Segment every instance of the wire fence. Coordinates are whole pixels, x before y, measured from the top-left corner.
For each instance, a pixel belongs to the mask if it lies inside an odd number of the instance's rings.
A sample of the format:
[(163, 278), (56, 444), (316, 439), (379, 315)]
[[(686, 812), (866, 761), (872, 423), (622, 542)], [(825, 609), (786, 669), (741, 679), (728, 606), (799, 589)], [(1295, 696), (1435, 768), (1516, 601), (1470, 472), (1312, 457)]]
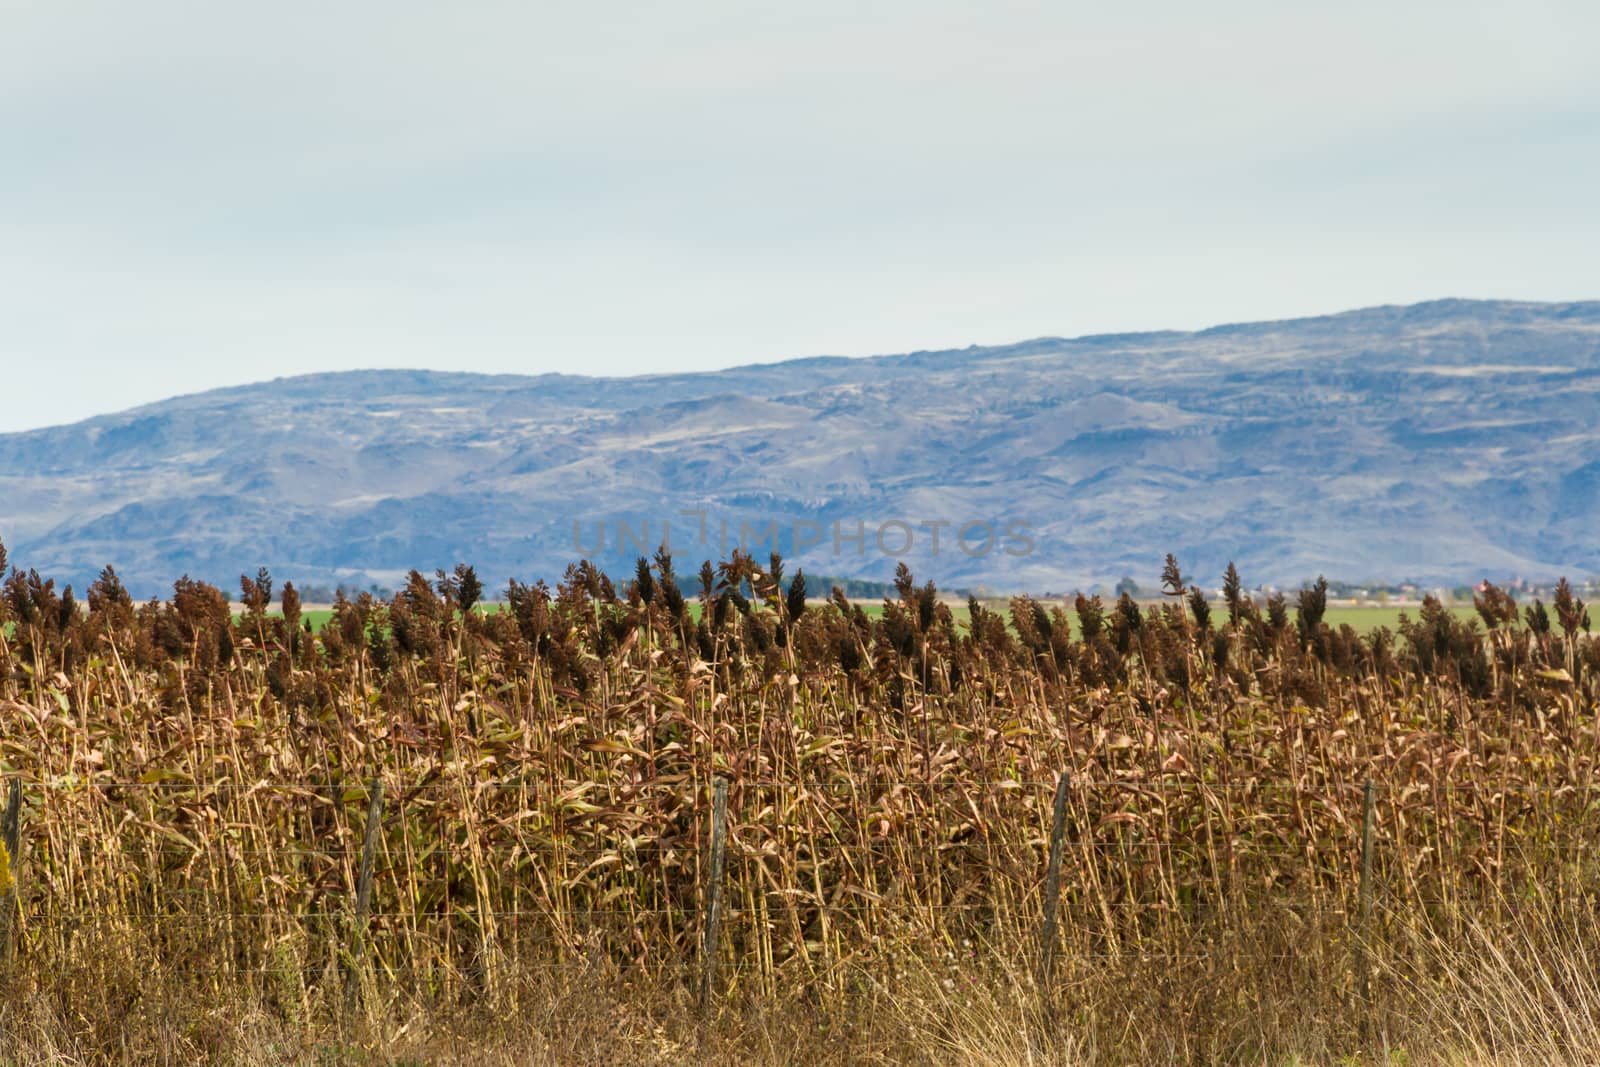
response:
[[(859, 781), (743, 778), (714, 775), (700, 778), (660, 778), (629, 785), (608, 783), (594, 788), (595, 792), (623, 792), (688, 786), (709, 790), (719, 777), (740, 788), (862, 791), (870, 788), (969, 790), (1055, 789), (1058, 780), (1014, 779), (987, 779), (875, 778)], [(48, 778), (6, 777), (30, 789), (71, 790), (75, 789), (209, 791), (280, 791), (316, 796), (340, 787), (361, 796), (368, 780), (354, 776), (341, 780), (262, 780), (214, 779), (191, 781), (106, 779), (65, 775)], [(1361, 793), (1367, 788), (1369, 780), (1289, 782), (1278, 779), (1241, 777), (1222, 780), (1203, 780), (1190, 777), (1090, 779), (1070, 776), (1070, 786), (1076, 790), (1119, 789), (1191, 790), (1278, 790), (1310, 794), (1336, 788)], [(1401, 782), (1369, 781), (1379, 792), (1429, 791), (1472, 792), (1498, 791), (1512, 794), (1569, 793), (1600, 789), (1600, 781), (1558, 785), (1417, 779)], [(477, 779), (458, 781), (422, 778), (410, 783), (384, 780), (389, 790), (413, 791), (445, 789), (456, 791), (529, 791), (549, 787), (547, 779)]]
[[(1109, 951), (1093, 944), (1153, 923), (1176, 922), (1189, 931), (1223, 922), (1230, 907), (1261, 906), (1293, 888), (1363, 939), (1392, 912), (1478, 892), (1513, 917), (1520, 903), (1505, 885), (1553, 869), (1586, 901), (1600, 894), (1590, 840), (1600, 840), (1600, 822), (1588, 782), (1552, 784), (1443, 780), (1299, 782), (1243, 777), (1225, 781), (1075, 777), (937, 781), (876, 778), (855, 782), (684, 777), (604, 786), (579, 792), (598, 801), (664, 792), (686, 801), (665, 840), (644, 813), (567, 811), (574, 790), (542, 778), (373, 780), (170, 779), (125, 781), (88, 776), (12, 777), (4, 834), (12, 877), (4, 900), (5, 944), (42, 945), (99, 929), (204, 929), (239, 924), (328, 927), (347, 966), (396, 970), (405, 930), (526, 926), (537, 936), (610, 923), (643, 938), (667, 929), (680, 953), (708, 928), (706, 910), (724, 876), (734, 885), (723, 906), (734, 940), (744, 944), (781, 923), (841, 929), (857, 939), (908, 915), (935, 929), (980, 935), (1002, 922), (1014, 931), (1036, 923), (1042, 960), (1201, 961), (1216, 955), (1130, 937)], [(861, 835), (885, 795), (941, 791), (954, 812), (996, 795), (1017, 802), (958, 841), (942, 837), (950, 823), (883, 827), (881, 839)], [(779, 824), (769, 794), (832, 789), (869, 799), (848, 809), (858, 824), (830, 835)], [(295, 823), (229, 825), (223, 814), (244, 815), (250, 799), (266, 795), (342, 814), (317, 831), (332, 842), (292, 840)], [(1317, 800), (1314, 812), (1260, 827), (1262, 794)], [(466, 821), (492, 826), (501, 853), (489, 862), (474, 855)], [(545, 820), (538, 833), (520, 830), (494, 798), (514, 799), (516, 811)], [(417, 798), (435, 793), (481, 799), (450, 809), (415, 808)], [(152, 816), (193, 814), (197, 798), (219, 823), (155, 823)], [(1165, 801), (1188, 794), (1195, 820), (1173, 826)], [(1437, 817), (1420, 830), (1401, 820), (1411, 802)], [(1567, 800), (1562, 823), (1541, 819), (1538, 803)], [(730, 859), (726, 876), (704, 862), (720, 842)], [(714, 822), (730, 793), (742, 797), (727, 825)], [(877, 881), (856, 881), (835, 871), (881, 869)], [(1540, 857), (1522, 862), (1529, 841), (1543, 834)], [(244, 951), (231, 972), (274, 971), (253, 967)], [(632, 826), (599, 825), (606, 817), (644, 820)], [(1128, 812), (1114, 802), (1129, 799), (1151, 806)], [(723, 949), (697, 945), (704, 960)], [(96, 879), (97, 863), (116, 877)]]

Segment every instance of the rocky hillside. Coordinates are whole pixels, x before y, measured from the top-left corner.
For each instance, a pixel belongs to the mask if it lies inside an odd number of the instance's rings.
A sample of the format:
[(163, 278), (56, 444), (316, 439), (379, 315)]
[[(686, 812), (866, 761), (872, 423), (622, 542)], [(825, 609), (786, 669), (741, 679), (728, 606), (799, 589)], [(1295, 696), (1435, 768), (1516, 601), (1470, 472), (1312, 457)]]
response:
[(1248, 580), (1290, 584), (1313, 576), (1437, 580), (1600, 571), (1600, 305), (1449, 301), (1188, 332), (1101, 336), (863, 359), (819, 358), (700, 374), (613, 379), (572, 376), (509, 377), (405, 371), (322, 374), (194, 395), (58, 428), (0, 436), (0, 534), (16, 562), (81, 583), (109, 561), (142, 593), (157, 592), (182, 573), (230, 584), (260, 564), (303, 583), (391, 584), (404, 570), (474, 562), (486, 579), (556, 577), (580, 553), (620, 566), (669, 527), (674, 551), (692, 564), (741, 538), (762, 555), (776, 546), (815, 574), (887, 577), (901, 556), (943, 584), (1049, 591), (1153, 575), (1164, 552), (1176, 551), (1197, 577), (1237, 560)]

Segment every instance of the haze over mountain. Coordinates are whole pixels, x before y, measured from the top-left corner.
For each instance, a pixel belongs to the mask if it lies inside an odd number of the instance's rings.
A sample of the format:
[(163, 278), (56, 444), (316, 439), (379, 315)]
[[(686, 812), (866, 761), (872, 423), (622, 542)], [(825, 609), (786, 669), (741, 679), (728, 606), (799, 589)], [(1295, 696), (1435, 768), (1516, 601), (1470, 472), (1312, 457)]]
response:
[(473, 562), (487, 580), (556, 578), (580, 554), (620, 569), (641, 553), (617, 534), (654, 544), (666, 524), (684, 573), (745, 533), (757, 554), (775, 546), (814, 574), (887, 578), (901, 556), (942, 585), (1042, 592), (1152, 576), (1169, 550), (1205, 581), (1235, 559), (1249, 582), (1292, 584), (1314, 577), (1435, 581), (1587, 574), (1600, 570), (1600, 303), (1439, 302), (1199, 331), (1102, 336), (861, 359), (816, 358), (709, 373), (626, 378), (516, 377), (410, 371), (330, 373), (192, 395), (72, 425), (0, 437), (0, 534), (16, 563), (80, 584), (110, 562), (141, 595), (158, 592), (185, 573), (229, 586), (261, 564), (298, 583), (394, 584), (405, 571)]

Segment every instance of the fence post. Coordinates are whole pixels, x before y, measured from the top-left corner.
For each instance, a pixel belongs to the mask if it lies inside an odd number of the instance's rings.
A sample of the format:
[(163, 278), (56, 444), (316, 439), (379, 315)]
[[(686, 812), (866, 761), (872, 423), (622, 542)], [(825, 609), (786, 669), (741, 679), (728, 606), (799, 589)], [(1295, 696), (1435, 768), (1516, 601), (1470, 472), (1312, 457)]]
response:
[(711, 836), (711, 853), (702, 957), (701, 982), (699, 1002), (702, 1015), (708, 1011), (714, 989), (719, 951), (722, 882), (725, 859), (726, 812), (727, 781), (719, 777), (714, 779)]
[(1370, 937), (1372, 862), (1375, 798), (1375, 785), (1369, 778), (1365, 783), (1361, 842), (1361, 868), (1359, 888), (1359, 930), (1357, 944), (1357, 971), (1358, 991), (1362, 1002), (1364, 1019), (1371, 1008), (1369, 947), (1368, 942)]
[(346, 995), (348, 1001), (353, 1003), (365, 968), (366, 930), (370, 913), (372, 882), (384, 802), (384, 791), (381, 779), (375, 776), (369, 783), (369, 804), (366, 818), (360, 869), (357, 886), (354, 921), (350, 947), (350, 969), (348, 973)]
[(10, 962), (13, 948), (13, 932), (17, 895), (16, 877), (20, 847), (22, 787), (21, 779), (13, 778), (10, 783), (8, 797), (3, 817), (0, 821), (0, 837), (3, 837), (6, 868), (0, 875), (0, 885), (4, 888), (0, 894), (0, 962)]
[(1041, 923), (1039, 978), (1041, 987), (1047, 987), (1053, 975), (1057, 946), (1057, 915), (1060, 890), (1060, 876), (1063, 852), (1070, 773), (1064, 769), (1059, 775), (1054, 796), (1053, 817), (1046, 876), (1043, 891), (1043, 918)]

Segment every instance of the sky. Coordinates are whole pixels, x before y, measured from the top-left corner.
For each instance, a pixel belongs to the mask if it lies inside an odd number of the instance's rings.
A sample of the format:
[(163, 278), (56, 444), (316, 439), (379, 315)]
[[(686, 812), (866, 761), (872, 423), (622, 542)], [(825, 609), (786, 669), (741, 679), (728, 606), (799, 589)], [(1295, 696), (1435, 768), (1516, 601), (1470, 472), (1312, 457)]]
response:
[(818, 354), (860, 355), (1295, 316), (1449, 296), (1557, 300), (1600, 298), (1600, 63), (1600, 6), (1585, 2), (1093, 3), (810, 2), (806, 4), (321, 1), (0, 0), (0, 433), (59, 423), (201, 389), (318, 371), (380, 367), (615, 375), (705, 369)]

